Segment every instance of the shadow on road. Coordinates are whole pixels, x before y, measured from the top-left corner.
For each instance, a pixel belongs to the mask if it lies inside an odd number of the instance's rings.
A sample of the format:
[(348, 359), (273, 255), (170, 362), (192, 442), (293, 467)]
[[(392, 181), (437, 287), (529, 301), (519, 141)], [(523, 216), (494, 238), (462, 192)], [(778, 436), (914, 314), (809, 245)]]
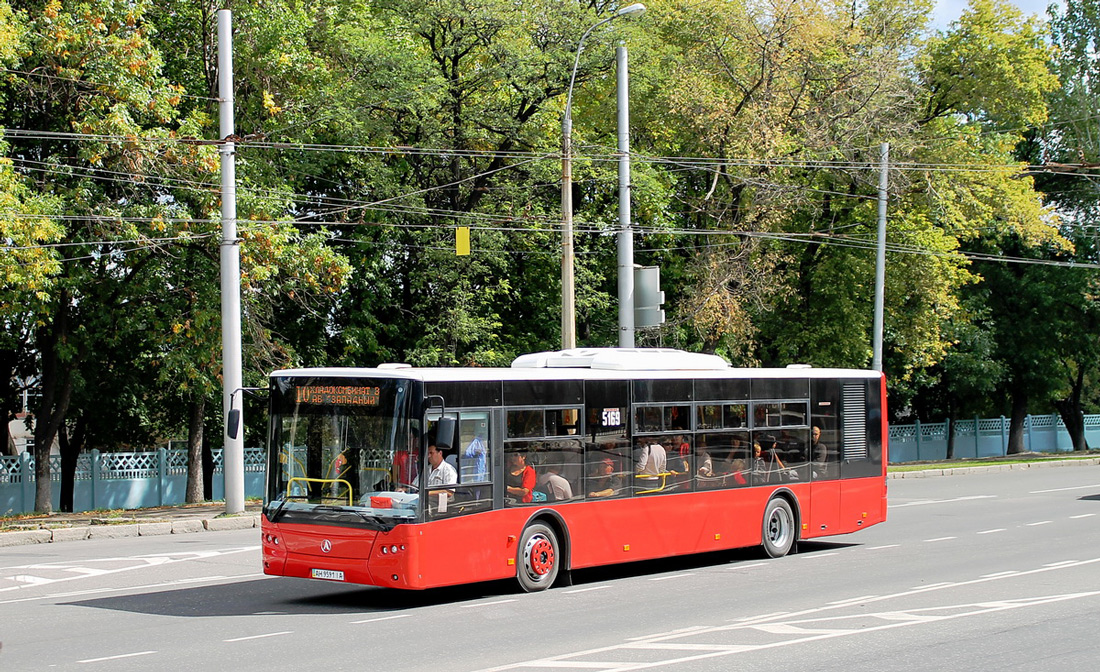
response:
[[(514, 581), (508, 580), (420, 591), (409, 591), (363, 586), (352, 586), (300, 579), (256, 579), (238, 582), (199, 586), (73, 601), (65, 605), (176, 617), (247, 616), (338, 614), (370, 615), (502, 596), (513, 596), (520, 592)], [(717, 566), (736, 568), (737, 564), (758, 562), (764, 557), (759, 549), (742, 549), (573, 571), (573, 584), (578, 585), (627, 579), (642, 576), (679, 572)], [(804, 554), (845, 548), (854, 544), (816, 541), (799, 543), (799, 553)]]

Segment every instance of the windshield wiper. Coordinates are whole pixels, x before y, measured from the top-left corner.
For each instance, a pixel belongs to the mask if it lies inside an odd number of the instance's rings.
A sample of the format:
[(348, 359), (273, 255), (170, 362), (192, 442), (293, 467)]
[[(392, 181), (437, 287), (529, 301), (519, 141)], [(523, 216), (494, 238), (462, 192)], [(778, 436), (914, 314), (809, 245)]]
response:
[(273, 523), (277, 522), (277, 521), (282, 514), (289, 500), (285, 498), (279, 500), (278, 506), (274, 510), (274, 511), (268, 514), (268, 518), (269, 522)]
[(367, 514), (361, 510), (352, 508), (348, 508), (341, 506), (325, 505), (321, 505), (314, 508), (314, 511), (326, 511), (346, 513), (353, 513), (359, 516), (363, 521), (380, 530), (386, 532), (390, 531), (396, 526), (396, 522), (377, 516), (372, 516)]

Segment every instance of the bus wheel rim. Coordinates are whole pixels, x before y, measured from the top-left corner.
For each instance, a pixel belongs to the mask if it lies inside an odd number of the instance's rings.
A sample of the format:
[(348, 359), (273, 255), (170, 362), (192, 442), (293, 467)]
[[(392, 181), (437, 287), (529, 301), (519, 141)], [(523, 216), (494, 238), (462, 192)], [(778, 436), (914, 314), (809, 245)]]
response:
[(783, 510), (777, 508), (772, 513), (769, 523), (769, 538), (774, 545), (778, 546), (782, 546), (785, 542), (787, 536), (790, 532), (791, 524), (786, 514)]
[(525, 553), (528, 575), (537, 579), (547, 576), (553, 568), (555, 561), (553, 544), (545, 537), (541, 535), (534, 535), (527, 542)]

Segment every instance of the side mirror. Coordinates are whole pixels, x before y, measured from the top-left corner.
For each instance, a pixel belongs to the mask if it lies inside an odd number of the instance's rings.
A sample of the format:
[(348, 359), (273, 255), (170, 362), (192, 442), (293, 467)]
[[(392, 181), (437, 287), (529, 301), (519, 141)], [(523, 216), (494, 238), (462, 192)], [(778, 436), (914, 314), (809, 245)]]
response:
[(449, 448), (455, 448), (454, 439), (456, 424), (456, 419), (452, 417), (443, 417), (436, 422), (433, 431), (435, 435), (437, 445), (441, 447), (446, 446)]
[(228, 414), (226, 431), (229, 438), (236, 439), (239, 432), (241, 417), (241, 409), (231, 409)]

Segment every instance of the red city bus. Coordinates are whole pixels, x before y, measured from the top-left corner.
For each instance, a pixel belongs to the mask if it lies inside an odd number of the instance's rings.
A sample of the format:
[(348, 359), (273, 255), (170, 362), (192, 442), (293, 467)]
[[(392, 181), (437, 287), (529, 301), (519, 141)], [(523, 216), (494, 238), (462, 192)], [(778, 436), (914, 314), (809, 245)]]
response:
[(508, 368), (412, 368), (405, 365), (275, 371), (271, 376), (269, 460), (263, 521), (263, 566), (266, 574), (410, 589), (419, 589), (515, 577), (525, 591), (543, 590), (578, 568), (759, 545), (773, 558), (787, 554), (798, 540), (850, 533), (886, 520), (886, 447), (885, 378), (874, 371), (790, 367), (785, 369), (734, 369), (719, 357), (662, 349), (579, 349), (521, 356)]

